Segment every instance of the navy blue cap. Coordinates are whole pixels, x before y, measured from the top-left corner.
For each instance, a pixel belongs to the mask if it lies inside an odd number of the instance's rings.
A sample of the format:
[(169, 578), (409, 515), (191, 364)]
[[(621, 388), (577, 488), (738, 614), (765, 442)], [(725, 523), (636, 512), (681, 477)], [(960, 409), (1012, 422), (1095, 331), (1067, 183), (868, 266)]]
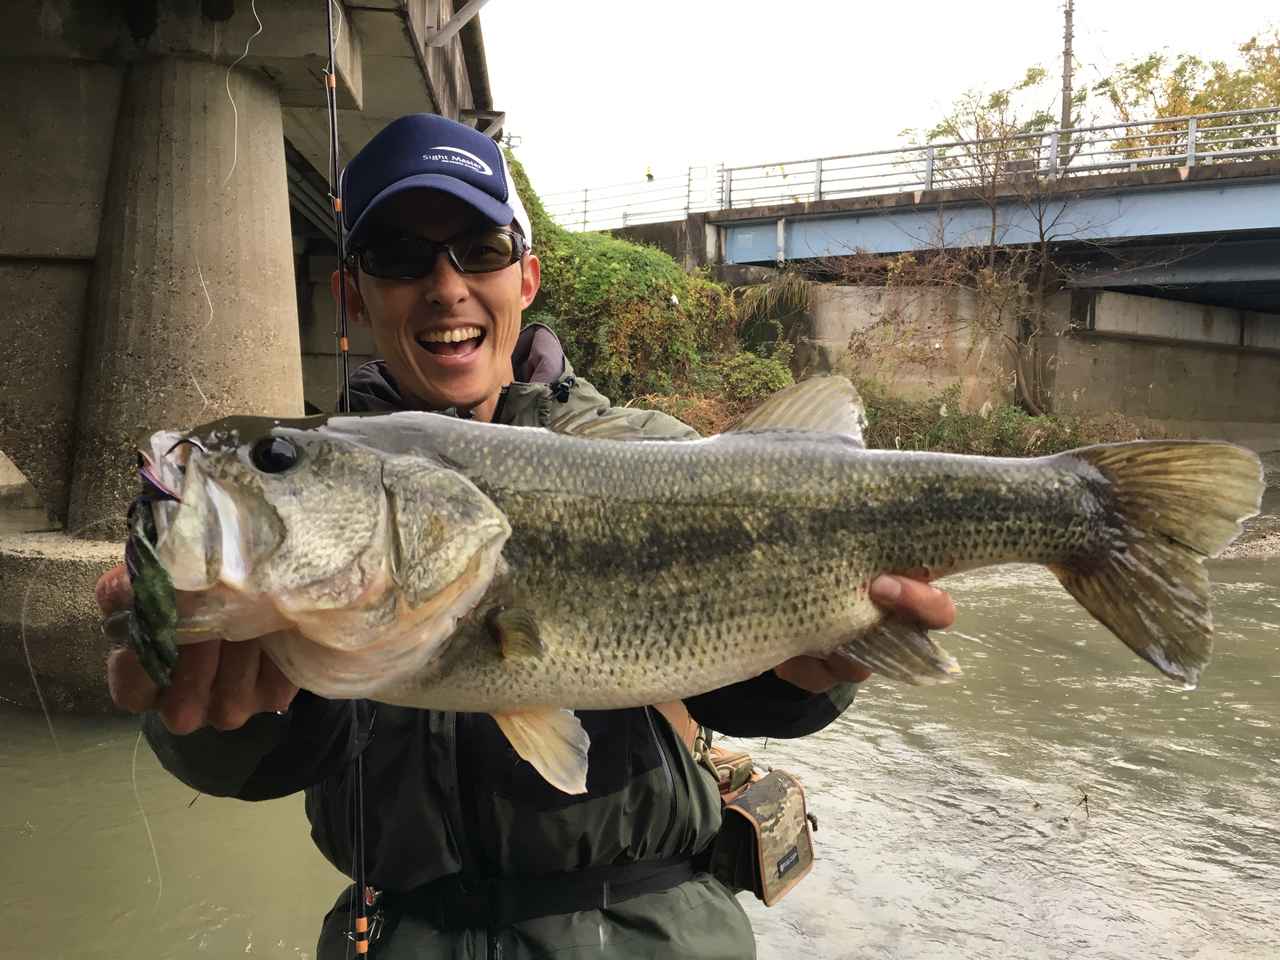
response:
[(359, 248), (374, 211), (391, 198), (412, 189), (435, 189), (458, 198), (498, 225), (518, 224), (528, 243), (532, 244), (531, 226), (512, 179), (504, 156), (496, 141), (477, 130), (436, 114), (411, 114), (391, 122), (348, 162), (341, 177), (342, 209), (350, 247)]

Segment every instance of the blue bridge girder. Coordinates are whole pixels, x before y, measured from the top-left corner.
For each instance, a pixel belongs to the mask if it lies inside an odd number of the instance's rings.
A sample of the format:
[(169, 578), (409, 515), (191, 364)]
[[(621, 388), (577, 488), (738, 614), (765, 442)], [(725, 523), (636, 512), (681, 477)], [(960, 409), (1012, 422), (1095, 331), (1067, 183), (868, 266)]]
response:
[[(1054, 244), (1106, 244), (1122, 241), (1212, 240), (1220, 237), (1280, 233), (1280, 165), (1270, 161), (1183, 171), (1162, 171), (1163, 176), (1123, 174), (1071, 181), (1064, 190), (1011, 191), (995, 202), (997, 244), (1020, 245), (1039, 242), (1041, 222)], [(837, 257), (860, 253), (884, 254), (987, 245), (991, 235), (992, 205), (958, 190), (932, 195), (912, 194), (819, 203), (802, 203), (708, 214), (707, 220), (720, 229), (722, 261), (727, 264), (772, 264), (781, 261)], [(1250, 281), (1280, 281), (1280, 261), (1263, 257), (1249, 264)], [(1202, 264), (1201, 270), (1224, 271), (1213, 282), (1229, 282), (1230, 263)], [(1166, 276), (1162, 282), (1206, 282), (1204, 278), (1176, 280)], [(1210, 174), (1202, 179), (1188, 174)]]

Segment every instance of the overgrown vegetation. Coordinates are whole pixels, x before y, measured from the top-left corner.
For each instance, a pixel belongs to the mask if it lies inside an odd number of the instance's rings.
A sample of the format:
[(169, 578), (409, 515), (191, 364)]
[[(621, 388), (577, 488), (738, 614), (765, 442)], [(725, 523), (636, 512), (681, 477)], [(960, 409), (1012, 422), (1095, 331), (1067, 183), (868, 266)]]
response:
[[(599, 233), (573, 233), (551, 221), (516, 157), (508, 155), (513, 176), (529, 214), (542, 267), (542, 291), (525, 315), (526, 322), (544, 322), (558, 333), (577, 371), (618, 403), (634, 403), (669, 412), (704, 432), (714, 433), (724, 428), (769, 394), (792, 383), (787, 343), (760, 323), (760, 311), (749, 305), (744, 313), (728, 289), (700, 273), (688, 274), (666, 252)], [(740, 316), (747, 317), (747, 338), (740, 338)]]
[(517, 159), (509, 157), (512, 173), (529, 214), (542, 267), (542, 290), (525, 316), (527, 322), (544, 322), (558, 333), (577, 370), (618, 403), (642, 395), (669, 395), (703, 387), (715, 389), (720, 362), (739, 353), (736, 307), (726, 288), (699, 274), (689, 275), (665, 252), (600, 233), (572, 233), (551, 221)]
[(871, 448), (938, 451), (991, 456), (1040, 456), (1089, 444), (1164, 437), (1165, 433), (1154, 424), (1116, 414), (1084, 417), (1053, 415), (1034, 416), (1009, 403), (986, 404), (978, 410), (965, 411), (960, 404), (960, 388), (954, 385), (927, 399), (914, 401), (896, 397), (875, 381), (862, 381), (859, 387), (868, 411), (867, 445)]

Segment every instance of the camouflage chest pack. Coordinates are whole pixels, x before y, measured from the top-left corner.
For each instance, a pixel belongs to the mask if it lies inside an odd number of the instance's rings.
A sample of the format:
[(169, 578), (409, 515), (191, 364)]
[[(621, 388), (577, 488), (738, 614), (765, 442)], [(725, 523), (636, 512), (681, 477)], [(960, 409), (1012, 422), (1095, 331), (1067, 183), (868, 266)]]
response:
[(794, 776), (778, 769), (762, 774), (745, 752), (734, 752), (716, 747), (706, 747), (704, 763), (717, 774), (723, 808), (723, 824), (711, 851), (710, 872), (733, 890), (749, 890), (768, 907), (776, 903), (810, 871), (814, 858), (810, 818), (806, 809), (803, 788)]

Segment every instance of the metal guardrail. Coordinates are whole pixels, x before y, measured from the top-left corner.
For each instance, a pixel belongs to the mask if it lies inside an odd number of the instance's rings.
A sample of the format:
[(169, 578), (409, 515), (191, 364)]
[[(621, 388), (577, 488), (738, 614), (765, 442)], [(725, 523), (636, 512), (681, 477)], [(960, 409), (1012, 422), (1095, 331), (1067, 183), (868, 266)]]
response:
[(935, 189), (979, 189), (996, 184), (1094, 175), (1104, 173), (1260, 159), (1280, 159), (1280, 106), (1118, 123), (979, 140), (946, 142), (845, 155), (735, 167), (689, 167), (685, 175), (550, 194), (542, 198), (550, 216), (569, 230), (598, 230), (679, 219), (690, 213)]

